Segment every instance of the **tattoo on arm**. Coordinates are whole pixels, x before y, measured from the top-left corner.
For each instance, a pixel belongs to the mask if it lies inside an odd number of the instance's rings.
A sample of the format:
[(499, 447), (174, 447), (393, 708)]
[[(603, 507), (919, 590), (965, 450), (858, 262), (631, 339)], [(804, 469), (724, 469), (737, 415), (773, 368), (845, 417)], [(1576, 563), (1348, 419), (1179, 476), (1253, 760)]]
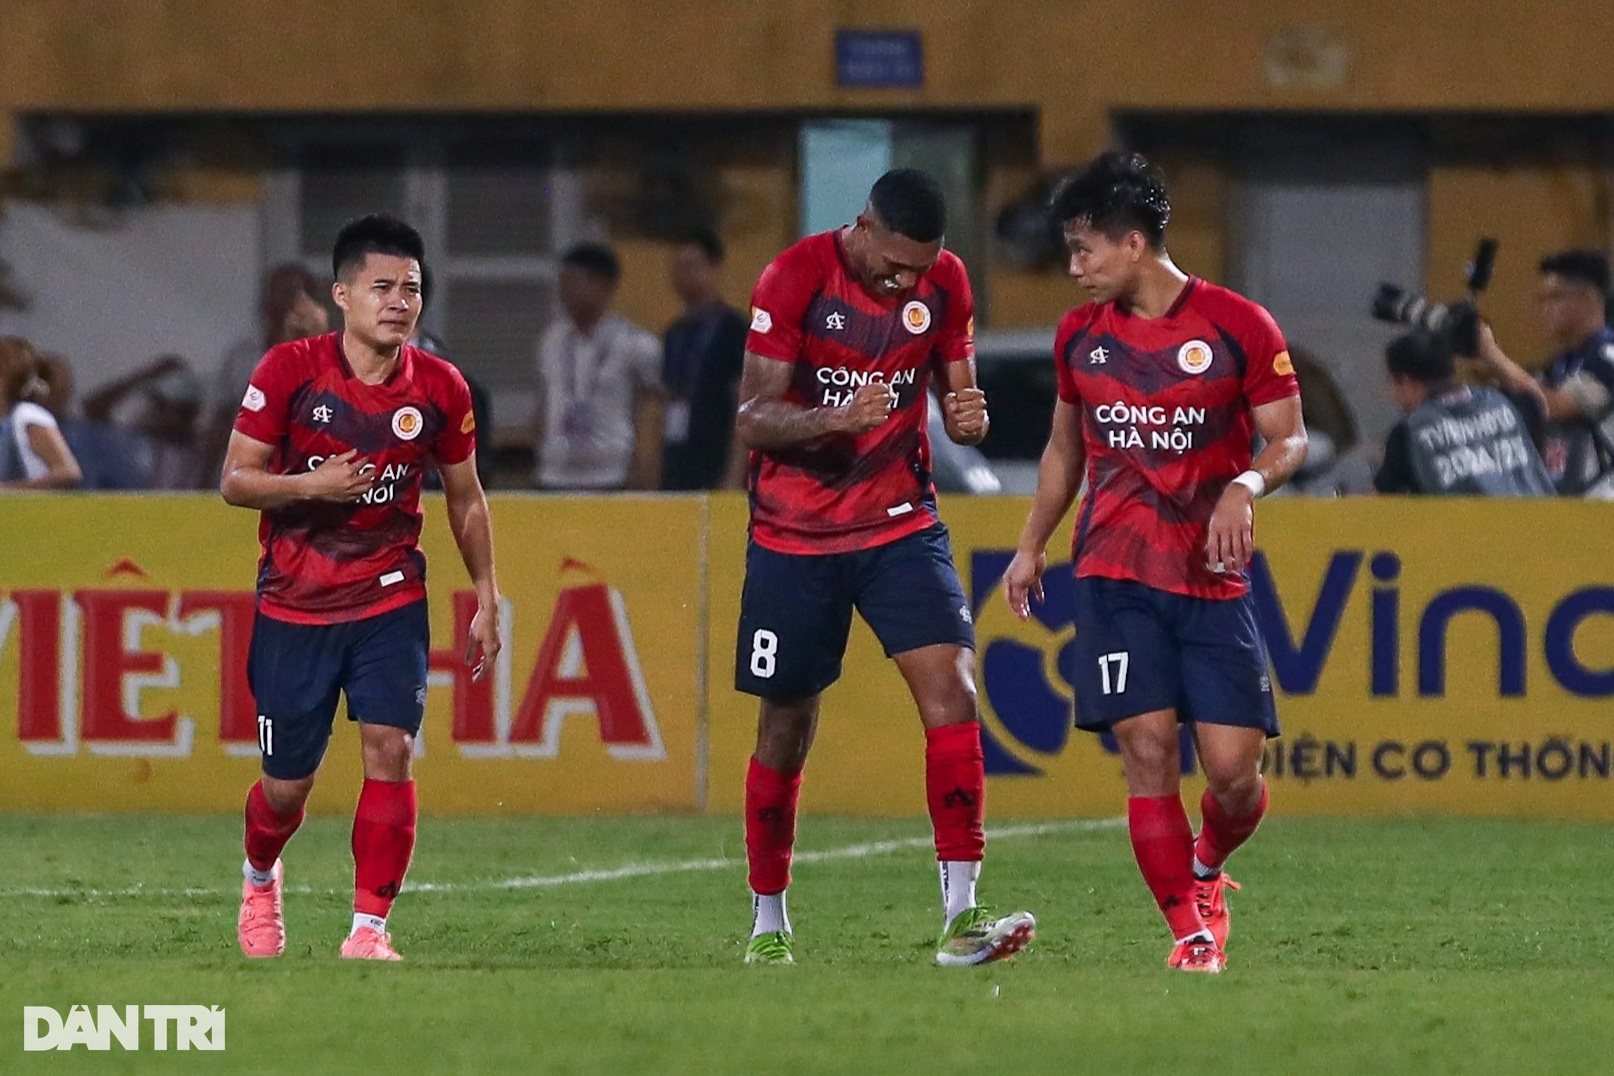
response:
[(794, 369), (794, 364), (746, 352), (739, 394), (741, 402), (737, 414), (737, 432), (744, 444), (750, 449), (775, 449), (802, 443), (840, 431), (843, 409), (806, 407), (786, 401)]

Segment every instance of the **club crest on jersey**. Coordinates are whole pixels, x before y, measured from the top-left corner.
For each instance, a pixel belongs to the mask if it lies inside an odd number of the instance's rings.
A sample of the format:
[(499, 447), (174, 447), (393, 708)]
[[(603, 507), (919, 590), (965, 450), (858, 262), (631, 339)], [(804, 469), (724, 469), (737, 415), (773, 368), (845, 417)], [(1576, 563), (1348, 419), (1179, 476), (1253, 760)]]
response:
[(928, 307), (922, 301), (914, 300), (906, 304), (902, 311), (902, 319), (904, 327), (912, 334), (917, 335), (924, 333), (930, 328), (932, 321), (932, 316)]
[(406, 406), (397, 410), (392, 417), (392, 430), (397, 437), (405, 441), (413, 440), (419, 435), (423, 427), (423, 417), (421, 412), (413, 406)]
[(1184, 372), (1193, 375), (1203, 374), (1211, 366), (1214, 356), (1209, 344), (1201, 340), (1196, 339), (1183, 344), (1179, 349), (1177, 356), (1177, 363)]
[(311, 412), (313, 421), (325, 424), (330, 422), (333, 417), (333, 409), (326, 405), (321, 404), (313, 408), (312, 413)]

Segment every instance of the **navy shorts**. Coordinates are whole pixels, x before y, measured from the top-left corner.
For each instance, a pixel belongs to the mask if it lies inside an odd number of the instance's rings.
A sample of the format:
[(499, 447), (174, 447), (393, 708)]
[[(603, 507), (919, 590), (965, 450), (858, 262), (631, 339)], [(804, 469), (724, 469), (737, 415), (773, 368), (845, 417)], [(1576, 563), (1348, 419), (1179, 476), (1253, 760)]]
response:
[(346, 694), (349, 720), (397, 727), (416, 734), (422, 723), (426, 690), (429, 635), (426, 601), (422, 600), (389, 612), (355, 621), (326, 625), (293, 624), (256, 614), (248, 659), (249, 683), (256, 702), (260, 751), (264, 773), (277, 779), (292, 780), (308, 777), (318, 769), (329, 741), (339, 694)]
[(1077, 728), (1103, 733), (1122, 719), (1157, 710), (1175, 710), (1180, 721), (1259, 728), (1270, 737), (1279, 734), (1266, 648), (1258, 628), (1251, 596), (1228, 600), (1192, 598), (1127, 580), (1077, 578), (1074, 587), (1077, 662), (1073, 681), (1077, 702)]
[(928, 529), (871, 549), (836, 554), (810, 555), (778, 553), (751, 542), (748, 547), (737, 647), (735, 684), (738, 691), (773, 699), (796, 699), (818, 694), (839, 678), (854, 607), (873, 630), (888, 657), (931, 645), (948, 644), (974, 649), (973, 619), (954, 564), (946, 527), (939, 523)]

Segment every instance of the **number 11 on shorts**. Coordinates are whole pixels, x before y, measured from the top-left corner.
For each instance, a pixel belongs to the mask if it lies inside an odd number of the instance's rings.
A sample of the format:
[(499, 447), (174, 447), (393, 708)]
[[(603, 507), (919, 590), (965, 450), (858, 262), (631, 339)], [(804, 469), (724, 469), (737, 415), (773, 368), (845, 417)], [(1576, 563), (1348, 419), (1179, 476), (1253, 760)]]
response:
[(1101, 678), (1101, 686), (1103, 694), (1107, 695), (1124, 693), (1126, 689), (1129, 661), (1129, 652), (1124, 651), (1100, 655), (1098, 661)]

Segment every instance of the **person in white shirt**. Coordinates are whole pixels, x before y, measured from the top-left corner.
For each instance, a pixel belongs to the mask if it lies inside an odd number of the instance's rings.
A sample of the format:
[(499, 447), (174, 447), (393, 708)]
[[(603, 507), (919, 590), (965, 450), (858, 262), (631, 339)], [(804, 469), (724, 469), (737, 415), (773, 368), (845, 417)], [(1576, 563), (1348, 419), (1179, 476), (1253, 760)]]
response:
[(0, 490), (35, 490), (68, 489), (80, 483), (82, 470), (65, 441), (54, 417), (38, 402), (48, 395), (49, 387), (40, 375), (40, 358), (31, 346), (19, 337), (0, 338)]
[(564, 314), (543, 333), (538, 346), (535, 481), (540, 488), (558, 490), (652, 490), (660, 487), (664, 417), (660, 343), (652, 334), (609, 311), (621, 273), (615, 253), (605, 245), (588, 243), (571, 247), (562, 258), (558, 291)]

